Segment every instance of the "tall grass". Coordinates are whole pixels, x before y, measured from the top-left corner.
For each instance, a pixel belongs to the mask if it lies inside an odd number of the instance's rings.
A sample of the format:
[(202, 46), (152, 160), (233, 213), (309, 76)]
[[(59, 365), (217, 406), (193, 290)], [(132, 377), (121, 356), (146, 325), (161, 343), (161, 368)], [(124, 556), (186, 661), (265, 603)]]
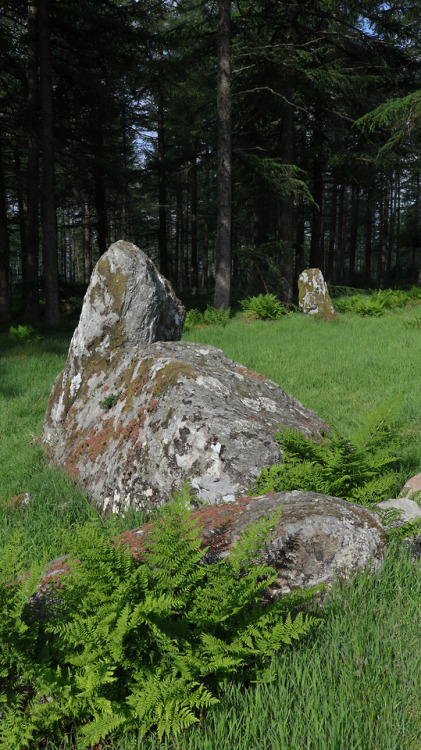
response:
[(421, 400), (419, 396), (419, 359), (421, 351), (421, 338), (417, 329), (404, 329), (403, 322), (416, 316), (414, 309), (387, 313), (380, 319), (362, 318), (348, 314), (341, 315), (338, 322), (325, 323), (297, 314), (273, 322), (257, 321), (246, 324), (239, 315), (225, 328), (211, 327), (194, 330), (183, 336), (183, 340), (196, 341), (221, 348), (227, 356), (265, 375), (276, 382), (288, 393), (344, 432), (356, 426), (366, 411), (381, 402), (397, 395), (401, 397), (403, 413), (415, 431), (421, 431)]
[[(153, 736), (139, 744), (136, 737), (117, 736), (103, 745), (126, 750), (167, 748), (177, 750), (324, 750), (421, 750), (421, 561), (411, 560), (403, 547), (390, 546), (384, 567), (376, 576), (365, 573), (334, 588), (323, 608), (324, 624), (311, 637), (278, 654), (272, 664), (273, 682), (255, 684), (245, 675), (223, 687), (220, 706), (202, 717), (198, 725), (178, 737), (167, 738), (161, 746)], [(419, 394), (420, 330), (403, 325), (416, 315), (416, 310), (402, 310), (374, 319), (341, 315), (337, 323), (322, 324), (298, 314), (275, 322), (232, 320), (225, 328), (211, 327), (191, 332), (183, 338), (221, 347), (228, 356), (280, 383), (281, 387), (345, 434), (360, 422), (366, 410), (391, 397), (399, 395), (410, 438), (402, 462), (402, 476), (421, 469), (421, 401)], [(28, 560), (66, 553), (66, 534), (96, 513), (96, 509), (63, 473), (46, 466), (43, 452), (33, 439), (39, 437), (51, 384), (64, 365), (69, 339), (67, 334), (46, 335), (40, 343), (13, 344), (6, 335), (0, 336), (0, 546), (17, 529), (26, 545)], [(110, 534), (137, 525), (141, 519), (135, 518), (103, 520)], [(28, 506), (9, 504), (10, 498), (28, 491), (32, 497)]]

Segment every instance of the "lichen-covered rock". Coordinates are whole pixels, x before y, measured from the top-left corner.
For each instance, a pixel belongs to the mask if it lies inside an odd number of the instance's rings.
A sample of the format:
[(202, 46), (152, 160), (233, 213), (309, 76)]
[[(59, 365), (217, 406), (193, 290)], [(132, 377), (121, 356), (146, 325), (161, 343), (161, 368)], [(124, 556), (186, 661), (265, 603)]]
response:
[(402, 490), (401, 495), (406, 495), (409, 497), (415, 493), (421, 493), (421, 473), (419, 473), (407, 480)]
[(299, 297), (299, 307), (308, 315), (325, 320), (336, 320), (338, 317), (333, 306), (322, 272), (316, 268), (303, 270), (298, 279)]
[(228, 359), (221, 351), (213, 347), (184, 342), (162, 342), (142, 346), (120, 347), (92, 358), (71, 400), (62, 401), (62, 389), (53, 388), (47, 409), (42, 439), (49, 448), (52, 461), (72, 474), (103, 510), (123, 511), (130, 506), (152, 508), (166, 502), (177, 487), (189, 477), (198, 496), (211, 503), (231, 501), (244, 494), (254, 483), (262, 467), (282, 460), (282, 450), (274, 436), (280, 425), (297, 429), (307, 436), (315, 436), (329, 429), (326, 424), (273, 382)]
[(79, 322), (72, 338), (65, 367), (54, 383), (54, 409), (45, 428), (49, 437), (54, 429), (54, 423), (62, 421), (72, 404), (82, 383), (89, 374), (98, 357), (105, 357), (120, 347), (141, 345), (157, 341), (180, 340), (186, 311), (176, 296), (169, 282), (159, 273), (151, 260), (137, 247), (129, 242), (119, 241), (112, 245), (96, 264), (84, 300)]
[[(399, 529), (408, 523), (417, 522), (421, 522), (421, 509), (420, 505), (409, 497), (400, 497), (396, 499), (390, 499), (379, 503), (374, 507), (380, 511), (380, 519), (386, 531), (395, 529)], [(421, 526), (420, 532), (411, 534), (404, 540), (407, 547), (415, 557), (421, 558)], [(418, 491), (413, 489), (414, 482), (412, 477), (405, 486), (404, 490), (412, 489), (412, 492)], [(419, 478), (416, 483), (419, 484)]]
[[(203, 562), (218, 560), (227, 555), (244, 530), (257, 520), (274, 512), (282, 505), (283, 509), (280, 522), (271, 534), (263, 554), (263, 560), (278, 570), (278, 576), (269, 593), (274, 599), (295, 590), (322, 584), (330, 585), (337, 580), (351, 576), (369, 566), (374, 570), (378, 569), (383, 561), (387, 540), (377, 515), (363, 507), (338, 498), (325, 496), (318, 493), (299, 491), (274, 493), (259, 497), (246, 497), (226, 505), (202, 507), (194, 511), (191, 515), (202, 529), (203, 545), (209, 547)], [(141, 560), (144, 541), (152, 524), (147, 524), (139, 528), (124, 533), (115, 540), (129, 546), (131, 554)]]
[[(254, 522), (277, 511), (282, 506), (281, 520), (274, 528), (264, 547), (261, 560), (274, 567), (278, 573), (276, 581), (266, 593), (266, 599), (275, 599), (295, 591), (322, 584), (329, 586), (336, 582), (352, 576), (368, 567), (375, 571), (381, 567), (386, 549), (386, 539), (381, 523), (376, 515), (363, 507), (338, 498), (325, 496), (318, 493), (303, 491), (273, 493), (259, 497), (243, 497), (229, 504), (205, 506), (193, 511), (191, 515), (197, 522), (198, 533), (202, 538), (202, 548), (208, 548), (202, 559), (203, 564), (217, 561), (229, 555), (230, 551), (241, 535)], [(77, 562), (66, 556), (52, 561), (47, 565), (38, 588), (38, 610), (44, 611), (49, 602), (48, 594), (50, 585), (55, 585)], [(145, 542), (152, 527), (151, 522), (123, 533), (114, 539), (114, 543), (128, 548), (133, 557), (140, 562), (143, 558)]]

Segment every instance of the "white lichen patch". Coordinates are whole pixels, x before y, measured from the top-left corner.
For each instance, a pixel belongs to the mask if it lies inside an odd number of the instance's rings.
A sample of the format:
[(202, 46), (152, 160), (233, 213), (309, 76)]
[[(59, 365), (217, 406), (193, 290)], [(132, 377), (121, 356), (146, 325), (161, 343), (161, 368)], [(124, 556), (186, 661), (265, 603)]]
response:
[(82, 377), (80, 373), (78, 373), (71, 379), (70, 388), (70, 397), (72, 400), (78, 391), (82, 381)]
[(206, 389), (210, 389), (217, 392), (221, 393), (222, 396), (228, 394), (228, 389), (217, 379), (211, 376), (207, 375), (199, 375), (196, 379), (196, 384)]

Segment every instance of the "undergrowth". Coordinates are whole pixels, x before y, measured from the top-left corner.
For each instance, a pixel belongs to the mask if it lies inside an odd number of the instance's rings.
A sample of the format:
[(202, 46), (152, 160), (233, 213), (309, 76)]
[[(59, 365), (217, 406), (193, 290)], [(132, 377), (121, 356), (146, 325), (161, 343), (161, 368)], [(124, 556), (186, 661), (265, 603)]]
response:
[(264, 669), (275, 652), (307, 635), (321, 620), (301, 611), (293, 617), (290, 610), (312, 597), (312, 590), (300, 597), (294, 594), (264, 608), (259, 604), (262, 593), (277, 577), (275, 569), (257, 562), (266, 538), (280, 518), (281, 510), (247, 529), (229, 556), (218, 562), (201, 563), (205, 553), (196, 520), (191, 520), (190, 491), (186, 485), (163, 510), (145, 543), (144, 561), (137, 565), (128, 551), (114, 546), (99, 533), (98, 524), (83, 526), (72, 541), (72, 570), (61, 581), (59, 588), (37, 601), (38, 613), (34, 618), (33, 598), (42, 569), (36, 563), (26, 577), (16, 540), (6, 546), (0, 559), (0, 703), (1, 707), (0, 750), (34, 746), (47, 739), (55, 741), (76, 729), (81, 744), (97, 743), (115, 731), (136, 731), (140, 739), (153, 729), (160, 736), (175, 735), (198, 720), (203, 711), (218, 702), (218, 688), (239, 670), (260, 668), (260, 679), (265, 679)]
[(381, 404), (367, 415), (361, 424), (348, 439), (334, 431), (326, 434), (322, 439), (316, 441), (306, 437), (300, 431), (289, 429), (282, 429), (275, 435), (283, 449), (282, 464), (275, 464), (262, 470), (250, 494), (289, 490), (307, 490), (338, 497), (365, 505), (372, 506), (384, 499), (387, 495), (396, 491), (399, 475), (394, 469), (398, 459), (397, 455), (401, 425), (395, 421), (398, 405), (397, 401), (393, 404)]

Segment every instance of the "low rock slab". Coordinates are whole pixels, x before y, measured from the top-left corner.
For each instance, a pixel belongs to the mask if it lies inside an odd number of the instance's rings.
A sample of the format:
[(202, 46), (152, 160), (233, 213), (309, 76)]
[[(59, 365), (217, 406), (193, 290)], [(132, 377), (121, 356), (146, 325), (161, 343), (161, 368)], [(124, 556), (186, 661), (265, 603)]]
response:
[(314, 268), (303, 270), (298, 279), (299, 299), (299, 305), (303, 312), (309, 316), (328, 321), (338, 319), (338, 317), (330, 297), (327, 286), (322, 273), (320, 269)]
[(229, 359), (217, 348), (186, 342), (158, 342), (143, 346), (120, 347), (91, 359), (89, 367), (72, 400), (62, 401), (62, 384), (55, 385), (48, 404), (42, 439), (49, 449), (51, 461), (69, 471), (103, 511), (124, 512), (129, 506), (150, 509), (167, 502), (176, 488), (189, 477), (196, 495), (210, 503), (233, 501), (252, 487), (263, 466), (282, 461), (282, 450), (274, 436), (280, 425), (298, 430), (308, 437), (315, 437), (330, 429), (324, 422), (281, 389), (277, 384)]
[[(203, 546), (209, 547), (203, 562), (211, 562), (225, 557), (244, 531), (254, 522), (276, 511), (283, 505), (281, 520), (269, 538), (263, 554), (264, 561), (278, 570), (278, 577), (271, 589), (270, 595), (275, 598), (295, 590), (322, 584), (330, 585), (338, 579), (350, 576), (370, 565), (375, 570), (379, 568), (383, 560), (386, 547), (386, 538), (381, 524), (376, 515), (363, 507), (338, 498), (305, 491), (293, 491), (268, 494), (260, 497), (241, 498), (226, 505), (202, 507), (192, 512), (192, 516), (202, 528)], [(144, 541), (152, 524), (148, 524), (120, 535), (116, 540), (128, 545), (133, 556), (141, 560)]]
[[(341, 499), (304, 491), (273, 493), (259, 497), (244, 497), (226, 505), (203, 506), (193, 511), (191, 515), (197, 522), (200, 535), (203, 539), (202, 548), (208, 548), (202, 560), (204, 564), (218, 561), (227, 556), (244, 531), (254, 522), (277, 511), (282, 506), (282, 515), (280, 521), (273, 530), (262, 552), (262, 560), (276, 569), (278, 577), (267, 593), (267, 599), (275, 599), (295, 591), (322, 584), (329, 586), (337, 581), (351, 577), (369, 566), (374, 571), (381, 567), (386, 549), (386, 539), (381, 523), (376, 515), (365, 508)], [(133, 557), (140, 562), (143, 558), (145, 542), (153, 524), (149, 523), (115, 537), (114, 542), (128, 548)], [(50, 563), (38, 588), (40, 593), (47, 592), (50, 584), (54, 585), (71, 569), (67, 555)]]

